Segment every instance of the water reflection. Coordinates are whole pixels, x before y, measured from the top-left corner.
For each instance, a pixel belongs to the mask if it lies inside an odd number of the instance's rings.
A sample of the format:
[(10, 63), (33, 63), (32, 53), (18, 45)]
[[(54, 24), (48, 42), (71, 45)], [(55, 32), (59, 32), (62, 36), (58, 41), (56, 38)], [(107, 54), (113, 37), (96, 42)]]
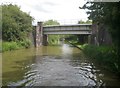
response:
[[(36, 49), (32, 48), (34, 49), (23, 50), (21, 54), (21, 51), (18, 51), (10, 53), (4, 53), (4, 61), (3, 66), (5, 66), (7, 67), (4, 67), (3, 76), (3, 81), (5, 84), (3, 85), (16, 86), (14, 85), (19, 86), (95, 86), (99, 88), (101, 86), (106, 86), (108, 82), (109, 82), (111, 86), (113, 81), (117, 81), (118, 82), (114, 85), (119, 85), (120, 82), (115, 79), (112, 81), (107, 80), (109, 79), (103, 79), (104, 77), (113, 79), (109, 76), (104, 75), (100, 69), (98, 69), (94, 63), (84, 56), (82, 52), (78, 49), (70, 46), (66, 44), (65, 43), (62, 47), (58, 46), (43, 46)], [(12, 80), (13, 76), (15, 76), (16, 80), (14, 79), (13, 78)], [(12, 53), (12, 57), (10, 57), (11, 55)], [(11, 59), (10, 61), (7, 59)], [(24, 51), (24, 55), (23, 53)], [(19, 57), (18, 55), (19, 53)]]
[(71, 47), (67, 44), (63, 44), (62, 47), (62, 53), (65, 54), (71, 54), (72, 52), (72, 48), (68, 48)]

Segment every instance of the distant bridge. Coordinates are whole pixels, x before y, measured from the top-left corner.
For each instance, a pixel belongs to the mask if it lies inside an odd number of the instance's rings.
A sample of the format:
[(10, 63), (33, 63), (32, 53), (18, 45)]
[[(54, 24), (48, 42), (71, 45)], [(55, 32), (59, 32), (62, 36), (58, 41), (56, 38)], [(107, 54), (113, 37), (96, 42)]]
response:
[(35, 35), (35, 45), (36, 47), (42, 45), (47, 45), (47, 35), (52, 34), (72, 34), (83, 35), (87, 35), (87, 36), (92, 34), (92, 26), (91, 28), (92, 24), (84, 24), (70, 25), (56, 25), (58, 26), (54, 25), (48, 26), (44, 26), (43, 27), (42, 22), (38, 22), (38, 25), (36, 26)]
[(76, 25), (64, 25), (50, 26), (44, 26), (43, 29), (43, 34), (82, 34), (87, 35), (92, 34), (92, 33), (91, 29), (92, 31), (91, 26), (93, 25), (89, 24), (78, 24)]

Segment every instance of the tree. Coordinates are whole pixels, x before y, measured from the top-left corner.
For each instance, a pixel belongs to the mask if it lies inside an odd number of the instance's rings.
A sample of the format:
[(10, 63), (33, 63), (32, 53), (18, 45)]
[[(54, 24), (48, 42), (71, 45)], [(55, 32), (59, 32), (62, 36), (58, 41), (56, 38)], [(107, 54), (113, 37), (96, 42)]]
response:
[(92, 24), (92, 20), (88, 20), (87, 19), (86, 24)]
[(109, 31), (112, 37), (113, 42), (115, 50), (114, 51), (116, 56), (116, 60), (115, 58), (117, 65), (116, 67), (119, 71), (120, 73), (120, 46), (119, 48), (120, 44), (120, 39), (119, 35), (120, 31), (120, 2), (113, 2), (115, 3), (111, 2), (108, 3), (104, 2), (88, 2), (81, 8), (89, 10), (87, 12), (88, 15), (89, 13), (89, 19), (93, 20), (93, 23), (99, 23), (99, 24), (101, 23), (105, 25), (106, 25), (106, 27)]
[(55, 20), (51, 20), (53, 19), (46, 21), (42, 24), (46, 26), (51, 25), (60, 25), (60, 23)]
[(93, 22), (90, 20), (84, 21), (80, 20), (79, 22), (78, 20), (78, 24), (91, 24)]
[(1, 5), (2, 7), (2, 37), (4, 41), (21, 41), (25, 39), (28, 35), (29, 33), (32, 29), (32, 22), (33, 18), (28, 14), (20, 10), (20, 8), (16, 5), (8, 4), (10, 5)]
[(85, 21), (80, 20), (79, 22), (78, 20), (78, 24), (85, 24)]
[(116, 2), (112, 3), (108, 2), (110, 3), (103, 2), (105, 3), (101, 2), (97, 3), (99, 2), (87, 2), (83, 7), (83, 9), (88, 9), (87, 14), (89, 14), (89, 19), (93, 20), (93, 23), (98, 22), (96, 23), (101, 23), (105, 24), (108, 28), (110, 33), (111, 33), (113, 40), (113, 42), (117, 48), (119, 47), (120, 43), (120, 39), (119, 35), (120, 31), (119, 28), (120, 30), (120, 24), (119, 26), (120, 22), (120, 2)]

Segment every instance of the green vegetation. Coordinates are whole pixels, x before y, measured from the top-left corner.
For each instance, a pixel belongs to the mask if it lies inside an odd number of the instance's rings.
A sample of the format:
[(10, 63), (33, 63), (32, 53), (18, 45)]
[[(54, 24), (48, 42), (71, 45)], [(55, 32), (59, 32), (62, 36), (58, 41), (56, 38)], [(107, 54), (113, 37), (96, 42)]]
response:
[(17, 43), (15, 42), (3, 42), (2, 46), (2, 50), (3, 52), (6, 51), (12, 50), (19, 49), (19, 47)]
[[(59, 45), (59, 41), (60, 37), (59, 35), (48, 35), (48, 44), (51, 45)], [(44, 26), (53, 25), (60, 25), (60, 23), (55, 20), (47, 20), (49, 21), (45, 21), (43, 24)]]
[(69, 40), (69, 42), (67, 42), (77, 47), (83, 51), (86, 56), (87, 57), (93, 60), (94, 60), (100, 64), (100, 66), (104, 68), (117, 74), (119, 74), (120, 70), (119, 69), (119, 63), (117, 57), (117, 55), (115, 54), (117, 54), (114, 48), (114, 45), (113, 47), (111, 46), (107, 46), (103, 45), (99, 46), (95, 45), (85, 44), (82, 45), (80, 42), (80, 41), (77, 40), (76, 41), (75, 36), (73, 36), (73, 40)]
[(78, 20), (78, 24), (92, 24), (92, 21), (90, 20), (84, 21), (80, 20), (79, 22)]
[(59, 43), (60, 35), (48, 35), (48, 44), (51, 45), (59, 45)]
[(30, 40), (28, 40), (29, 34), (32, 30), (32, 22), (33, 18), (28, 14), (20, 10), (20, 8), (16, 5), (8, 4), (10, 5), (3, 5), (5, 4), (1, 5), (2, 7), (2, 32), (3, 48), (2, 46), (4, 52), (5, 51), (11, 50), (18, 49), (21, 47), (26, 47), (26, 48), (30, 47)]
[(2, 51), (4, 52), (5, 51), (9, 51), (23, 48), (29, 48), (31, 45), (31, 41), (29, 40), (23, 40), (25, 41), (13, 42), (14, 41), (10, 42), (3, 42), (2, 45)]
[(112, 47), (108, 46), (96, 46), (85, 44), (83, 45), (79, 45), (77, 46), (83, 50), (83, 51), (87, 56), (88, 57), (91, 59), (93, 59), (97, 61), (102, 65), (100, 66), (106, 69), (110, 69), (108, 70), (113, 71), (119, 74), (118, 63), (117, 59), (114, 58), (116, 58), (116, 54), (113, 49)]
[(2, 22), (2, 37), (4, 41), (14, 41), (23, 40), (27, 37), (29, 33), (32, 29), (32, 22), (33, 18), (26, 13), (21, 11), (19, 7), (15, 5), (10, 4), (8, 5), (2, 5), (2, 17), (3, 15)]
[(47, 20), (49, 21), (45, 21), (43, 24), (44, 26), (53, 25), (60, 25), (60, 23), (55, 20)]
[[(105, 46), (103, 49), (100, 45), (99, 47), (93, 46), (86, 46), (85, 49), (84, 48), (86, 54), (91, 54), (88, 56), (91, 56), (95, 58), (97, 58), (104, 62), (104, 60), (108, 62), (108, 63), (105, 64), (111, 64), (112, 62), (113, 67), (116, 68), (118, 73), (120, 73), (120, 39), (119, 35), (120, 31), (120, 2), (113, 2), (115, 3), (111, 2), (108, 3), (104, 2), (88, 2), (81, 8), (83, 9), (87, 9), (87, 14), (89, 14), (89, 17), (88, 18), (93, 21), (93, 24), (97, 23), (98, 27), (100, 24), (104, 24), (105, 25), (105, 29), (108, 29), (110, 34), (111, 34), (112, 38), (113, 44), (112, 48), (108, 49), (107, 50)], [(105, 52), (104, 49), (104, 48), (105, 48)], [(93, 56), (92, 54), (93, 52)], [(112, 69), (112, 66), (111, 67)]]
[(68, 42), (72, 44), (76, 44), (74, 45), (79, 44), (78, 40), (78, 36), (76, 35), (70, 35), (66, 37), (65, 40), (67, 42)]

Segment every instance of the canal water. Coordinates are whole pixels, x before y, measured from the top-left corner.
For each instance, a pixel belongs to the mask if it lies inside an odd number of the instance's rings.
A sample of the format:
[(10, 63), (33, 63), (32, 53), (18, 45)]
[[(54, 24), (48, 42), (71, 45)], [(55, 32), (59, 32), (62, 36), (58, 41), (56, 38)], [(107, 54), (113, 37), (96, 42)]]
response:
[(6, 52), (3, 53), (3, 58), (2, 69), (3, 67), (2, 75), (3, 79), (2, 80), (3, 86), (97, 86), (97, 88), (98, 88), (101, 86), (120, 86), (120, 81), (117, 76), (116, 76), (110, 72), (101, 68), (100, 69), (100, 65), (90, 59), (85, 57), (81, 50), (70, 45), (64, 44), (61, 46), (42, 46), (38, 48), (34, 48), (18, 50)]

